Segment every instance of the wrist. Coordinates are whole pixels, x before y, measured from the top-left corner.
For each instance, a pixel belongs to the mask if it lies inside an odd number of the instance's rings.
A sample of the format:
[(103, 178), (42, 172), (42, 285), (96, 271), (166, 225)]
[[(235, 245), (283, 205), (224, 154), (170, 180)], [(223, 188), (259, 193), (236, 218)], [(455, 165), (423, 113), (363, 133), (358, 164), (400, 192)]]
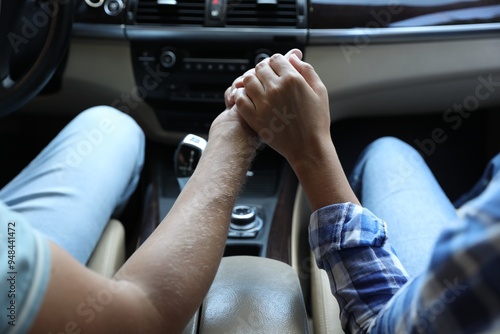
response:
[(330, 140), (326, 141), (324, 140), (321, 145), (315, 147), (300, 155), (300, 158), (289, 162), (297, 176), (308, 198), (310, 206), (313, 211), (332, 204), (347, 202), (351, 202), (355, 204), (360, 204), (350, 185), (344, 172), (333, 144)]
[(295, 148), (290, 152), (294, 153), (286, 157), (290, 165), (294, 170), (299, 178), (302, 174), (307, 175), (311, 173), (325, 168), (329, 169), (332, 162), (332, 160), (338, 160), (335, 148), (332, 141), (330, 139), (326, 140), (325, 138), (316, 138), (318, 139), (308, 141), (309, 143), (300, 148)]

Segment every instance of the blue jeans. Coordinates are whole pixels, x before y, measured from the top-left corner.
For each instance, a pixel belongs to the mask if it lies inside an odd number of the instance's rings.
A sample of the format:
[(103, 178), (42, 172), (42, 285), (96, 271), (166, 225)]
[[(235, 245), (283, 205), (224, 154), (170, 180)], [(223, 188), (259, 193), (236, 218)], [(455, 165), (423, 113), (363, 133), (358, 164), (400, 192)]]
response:
[(145, 140), (143, 132), (131, 117), (111, 107), (100, 106), (86, 110), (73, 119), (30, 164), (0, 191), (0, 199), (12, 210), (21, 213), (31, 225), (67, 251), (83, 264), (87, 262), (111, 216), (119, 214), (137, 185), (143, 165)]
[(458, 213), (464, 214), (477, 208), (488, 207), (483, 202), (497, 196), (489, 196), (488, 192), (496, 191), (491, 183), (493, 179), (500, 171), (500, 154), (496, 155), (488, 164), (482, 176), (470, 191), (453, 203), (447, 197), (427, 165), (420, 155), (414, 148), (398, 139), (391, 137), (383, 137), (370, 144), (362, 153), (349, 180), (362, 205), (387, 222), (389, 240), (409, 274), (413, 277), (424, 271), (427, 267), (436, 241), (443, 230), (458, 223)]
[(436, 240), (444, 229), (458, 224), (457, 213), (467, 207), (481, 204), (476, 203), (480, 198), (494, 174), (500, 170), (500, 154), (490, 161), (483, 176), (472, 190), (459, 199), (455, 204), (451, 203), (423, 159), (417, 151), (407, 144), (395, 138), (385, 137), (372, 142), (362, 153), (356, 165), (350, 178), (350, 182), (362, 205), (387, 222), (389, 240), (409, 274), (413, 277), (424, 271), (428, 265)]

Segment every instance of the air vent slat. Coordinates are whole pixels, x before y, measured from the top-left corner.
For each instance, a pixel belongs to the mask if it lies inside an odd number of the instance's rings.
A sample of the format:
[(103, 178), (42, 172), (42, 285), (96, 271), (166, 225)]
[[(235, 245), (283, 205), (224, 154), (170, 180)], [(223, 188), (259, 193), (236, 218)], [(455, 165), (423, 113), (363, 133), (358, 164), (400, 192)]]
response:
[(297, 26), (297, 15), (296, 0), (278, 0), (277, 6), (267, 5), (258, 5), (256, 0), (229, 0), (227, 9), (226, 26), (274, 26), (293, 27)]
[(177, 1), (177, 5), (171, 6), (158, 5), (156, 0), (139, 0), (136, 15), (136, 22), (139, 23), (155, 24), (170, 25), (192, 25), (201, 26), (204, 24), (205, 8), (205, 0), (191, 0)]

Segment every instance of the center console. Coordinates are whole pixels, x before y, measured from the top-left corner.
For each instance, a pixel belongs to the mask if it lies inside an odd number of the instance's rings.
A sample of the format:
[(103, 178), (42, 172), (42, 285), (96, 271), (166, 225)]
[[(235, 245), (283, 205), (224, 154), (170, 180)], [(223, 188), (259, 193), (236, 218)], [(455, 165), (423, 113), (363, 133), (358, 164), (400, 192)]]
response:
[[(130, 43), (132, 65), (136, 85), (134, 95), (151, 105), (162, 129), (169, 132), (190, 133), (206, 136), (213, 119), (225, 109), (224, 93), (234, 80), (261, 61), (276, 53), (284, 54), (294, 47), (304, 51), (307, 40), (307, 0), (178, 0), (174, 1), (158, 0), (129, 0), (124, 12), (125, 34)], [(246, 183), (233, 209), (224, 256), (245, 255), (264, 257), (268, 255), (268, 245), (281, 191), (286, 181), (283, 176), (283, 170), (288, 166), (281, 156), (269, 149), (259, 152), (247, 176)], [(179, 193), (179, 188), (171, 161), (173, 157), (164, 149), (158, 154), (164, 158), (157, 160), (155, 167), (158, 187), (158, 216), (163, 217), (168, 213)]]
[[(234, 80), (261, 61), (276, 53), (284, 54), (293, 48), (299, 48), (304, 54), (308, 33), (307, 17), (309, 13), (307, 0), (77, 0), (77, 27), (84, 27), (85, 37), (119, 39), (126, 40), (129, 48), (134, 87), (113, 102), (113, 106), (125, 112), (133, 111), (138, 119), (145, 118), (148, 124), (154, 123), (154, 131), (177, 135), (181, 138), (190, 133), (206, 137), (210, 126), (215, 117), (225, 109), (224, 93)], [(285, 256), (288, 260), (288, 241), (283, 229), (289, 229), (291, 214), (278, 219), (280, 200), (284, 187), (293, 185), (284, 175), (289, 175), (287, 163), (281, 156), (270, 149), (265, 149), (258, 154), (248, 174), (246, 182), (233, 210), (225, 255), (250, 255), (264, 257), (269, 255), (269, 241), (276, 228), (278, 240), (272, 237), (274, 243), (285, 249)], [(154, 215), (153, 223), (148, 225), (140, 239), (144, 240), (168, 212), (179, 194), (179, 190), (173, 164), (174, 149), (179, 142), (174, 142), (170, 135), (167, 143), (159, 141), (149, 154), (152, 161), (154, 191), (150, 194)], [(138, 115), (143, 110), (135, 107), (140, 104), (149, 106), (153, 114)], [(288, 192), (293, 196), (295, 188)], [(285, 226), (277, 226), (281, 221)], [(286, 208), (291, 211), (292, 204)]]
[[(286, 181), (283, 176), (283, 172), (287, 165), (285, 160), (271, 149), (267, 148), (259, 151), (247, 175), (245, 183), (233, 209), (224, 256), (246, 255), (264, 257), (268, 256), (268, 243), (281, 192)], [(157, 193), (158, 203), (158, 216), (162, 218), (166, 216), (180, 193), (180, 189), (173, 166), (173, 152), (167, 151), (162, 154), (164, 158), (157, 161), (155, 167), (157, 178), (156, 183), (160, 185)]]

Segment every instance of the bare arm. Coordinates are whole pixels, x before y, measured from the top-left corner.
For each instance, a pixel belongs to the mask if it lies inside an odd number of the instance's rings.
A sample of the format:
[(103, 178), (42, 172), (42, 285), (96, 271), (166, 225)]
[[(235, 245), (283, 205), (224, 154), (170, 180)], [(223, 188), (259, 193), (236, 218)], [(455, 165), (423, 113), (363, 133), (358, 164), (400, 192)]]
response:
[(81, 330), (92, 333), (166, 333), (180, 333), (201, 303), (213, 280), (223, 253), (231, 211), (255, 151), (252, 139), (253, 133), (233, 110), (226, 110), (213, 123), (210, 131), (208, 144), (195, 172), (167, 216), (146, 242), (139, 248), (112, 279), (103, 278), (79, 264), (70, 256), (56, 245), (51, 245), (52, 265), (50, 282), (40, 311), (32, 329), (33, 333), (67, 332)]
[(330, 136), (330, 115), (327, 90), (312, 66), (302, 61), (296, 56), (285, 57), (281, 55), (275, 55), (266, 62), (259, 63), (253, 73), (249, 73), (243, 80), (243, 88), (238, 88), (233, 97), (241, 115), (254, 131), (274, 149), (286, 158), (296, 173), (306, 193), (313, 210), (331, 204), (345, 202), (359, 203), (346, 178)]

